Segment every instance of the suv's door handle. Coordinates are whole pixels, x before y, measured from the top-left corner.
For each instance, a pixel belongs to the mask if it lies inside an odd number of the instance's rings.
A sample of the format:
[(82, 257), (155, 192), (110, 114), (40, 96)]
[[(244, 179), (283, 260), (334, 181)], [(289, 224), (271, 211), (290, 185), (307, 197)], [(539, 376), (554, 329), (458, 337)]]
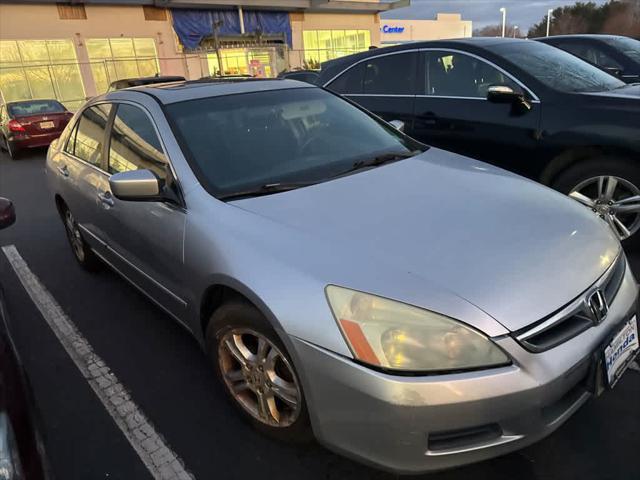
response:
[(98, 193), (97, 195), (99, 199), (102, 204), (108, 207), (113, 207), (115, 203), (112, 194), (108, 191), (107, 191), (103, 193)]
[(63, 167), (57, 167), (58, 172), (63, 176), (66, 177), (70, 176), (69, 175), (68, 167), (65, 165), (61, 166)]
[(438, 122), (438, 117), (432, 112), (426, 112), (418, 116), (418, 118), (423, 124), (430, 125), (436, 125)]

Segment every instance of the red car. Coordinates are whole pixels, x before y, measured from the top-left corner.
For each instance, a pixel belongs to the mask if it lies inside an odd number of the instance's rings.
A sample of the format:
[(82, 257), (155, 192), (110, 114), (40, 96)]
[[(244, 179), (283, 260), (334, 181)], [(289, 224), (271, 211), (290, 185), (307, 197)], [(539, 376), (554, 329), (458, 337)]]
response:
[(11, 102), (0, 106), (0, 148), (8, 152), (10, 158), (15, 159), (19, 151), (26, 148), (41, 147), (48, 146), (54, 139), (58, 138), (73, 115), (58, 100), (48, 99), (41, 100), (31, 100)]

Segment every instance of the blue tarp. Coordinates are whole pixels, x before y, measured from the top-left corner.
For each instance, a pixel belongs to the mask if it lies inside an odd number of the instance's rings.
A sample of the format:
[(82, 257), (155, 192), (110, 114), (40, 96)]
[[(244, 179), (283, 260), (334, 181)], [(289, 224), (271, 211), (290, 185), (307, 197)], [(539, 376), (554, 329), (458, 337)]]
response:
[[(223, 21), (218, 31), (221, 36), (232, 34), (241, 34), (238, 10), (176, 9), (172, 9), (173, 27), (181, 42), (187, 49), (193, 49), (197, 47), (203, 38), (213, 36), (213, 22)], [(266, 34), (284, 33), (289, 46), (292, 46), (292, 35), (288, 12), (266, 11), (244, 11), (245, 33), (255, 33), (259, 31)]]

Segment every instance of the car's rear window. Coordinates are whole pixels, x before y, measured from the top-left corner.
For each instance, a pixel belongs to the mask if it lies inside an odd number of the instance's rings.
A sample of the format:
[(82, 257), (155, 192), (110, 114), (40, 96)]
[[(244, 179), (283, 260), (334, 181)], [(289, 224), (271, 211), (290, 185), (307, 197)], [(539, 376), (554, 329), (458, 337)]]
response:
[(34, 100), (32, 101), (27, 101), (16, 103), (12, 103), (8, 105), (8, 112), (12, 117), (19, 116), (24, 116), (44, 114), (55, 113), (63, 113), (66, 109), (62, 104), (55, 100)]

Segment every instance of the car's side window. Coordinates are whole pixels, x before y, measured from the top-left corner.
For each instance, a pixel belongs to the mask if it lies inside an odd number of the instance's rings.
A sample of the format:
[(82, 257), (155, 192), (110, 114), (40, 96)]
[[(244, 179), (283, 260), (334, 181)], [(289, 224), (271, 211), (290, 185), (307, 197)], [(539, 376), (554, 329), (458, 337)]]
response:
[(100, 104), (86, 109), (79, 118), (76, 126), (65, 148), (65, 151), (99, 168), (102, 168), (102, 153), (105, 137), (105, 132), (111, 108), (111, 104)]
[(589, 62), (604, 68), (622, 69), (622, 66), (608, 54), (600, 48), (596, 46), (573, 42), (565, 42), (558, 45), (563, 49)]
[(366, 61), (364, 69), (363, 94), (415, 94), (415, 81), (417, 70), (417, 53), (413, 52), (408, 52), (372, 58)]
[(327, 89), (339, 94), (362, 94), (364, 75), (364, 63), (359, 63), (343, 73), (328, 85)]
[(159, 139), (153, 124), (148, 116), (141, 108), (127, 104), (119, 104), (114, 119), (109, 146), (109, 156), (108, 169), (111, 174), (140, 169), (147, 169), (153, 172), (161, 179), (165, 179), (167, 174), (167, 159), (164, 153)]
[(522, 91), (521, 87), (501, 71), (483, 60), (462, 53), (446, 51), (432, 51), (426, 52), (425, 71), (425, 90), (427, 95), (475, 98), (486, 98), (489, 86), (501, 85), (510, 87), (516, 91)]

